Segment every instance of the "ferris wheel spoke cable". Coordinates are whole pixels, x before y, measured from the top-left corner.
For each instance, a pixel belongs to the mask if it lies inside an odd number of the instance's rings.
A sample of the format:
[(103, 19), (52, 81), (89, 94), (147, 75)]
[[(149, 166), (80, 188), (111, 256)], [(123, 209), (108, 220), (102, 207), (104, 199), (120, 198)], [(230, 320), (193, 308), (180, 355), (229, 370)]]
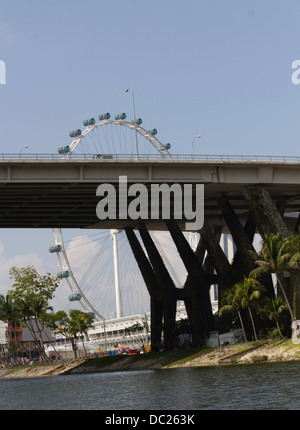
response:
[(74, 247), (77, 246), (81, 246), (81, 243), (80, 245), (76, 245), (76, 242), (81, 241), (82, 241), (83, 238), (87, 238), (89, 239), (93, 237), (97, 237), (98, 235), (98, 239), (91, 239), (91, 242), (95, 240), (102, 240), (104, 236), (105, 237), (108, 238), (110, 237), (110, 233), (105, 230), (101, 230), (96, 233), (95, 233), (88, 235), (80, 236), (67, 240), (64, 239), (64, 243), (74, 243)]
[[(100, 137), (100, 128), (98, 127), (96, 128), (97, 140), (98, 138), (99, 153), (103, 153), (105, 152), (103, 148), (103, 139), (102, 134)], [(102, 132), (104, 131), (103, 129)], [(107, 142), (107, 139), (106, 140)]]

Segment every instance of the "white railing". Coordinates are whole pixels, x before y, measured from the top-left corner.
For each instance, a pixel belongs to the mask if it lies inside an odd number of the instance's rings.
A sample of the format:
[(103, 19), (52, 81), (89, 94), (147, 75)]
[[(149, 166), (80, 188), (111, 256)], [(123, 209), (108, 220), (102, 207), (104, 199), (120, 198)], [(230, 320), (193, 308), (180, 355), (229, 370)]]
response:
[[(109, 160), (105, 159), (102, 161), (123, 160), (150, 160), (158, 159), (171, 161), (172, 160), (202, 161), (209, 162), (236, 162), (240, 163), (243, 162), (250, 163), (248, 162), (279, 163), (289, 163), (300, 164), (300, 156), (286, 156), (264, 155), (210, 155), (202, 154), (198, 155), (186, 154), (172, 154), (172, 158), (168, 157), (163, 158), (160, 154), (139, 154), (138, 159), (137, 158), (136, 154), (109, 154), (112, 158)], [(70, 160), (74, 159), (79, 160), (90, 160), (95, 159), (99, 160), (100, 157), (95, 157), (95, 154), (73, 154), (68, 158), (58, 154), (52, 154), (42, 153), (36, 154), (20, 153), (22, 154), (14, 153), (7, 153), (3, 154), (0, 154), (0, 160), (45, 160), (49, 159), (56, 160)]]

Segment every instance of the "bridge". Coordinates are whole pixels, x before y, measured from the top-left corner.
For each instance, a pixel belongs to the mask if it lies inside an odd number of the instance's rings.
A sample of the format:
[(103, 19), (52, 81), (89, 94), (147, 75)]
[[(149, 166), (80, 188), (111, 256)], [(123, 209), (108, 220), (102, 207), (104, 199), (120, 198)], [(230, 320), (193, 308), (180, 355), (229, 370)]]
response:
[[(214, 156), (174, 156), (170, 159), (142, 156), (138, 158), (113, 154), (107, 158), (95, 158), (91, 155), (67, 158), (51, 155), (6, 155), (0, 155), (0, 228), (67, 228), (100, 229), (120, 228), (124, 229), (150, 295), (151, 307), (151, 340), (152, 350), (159, 350), (162, 330), (164, 331), (164, 349), (173, 348), (176, 307), (177, 300), (184, 300), (192, 332), (194, 346), (202, 345), (205, 335), (215, 327), (209, 296), (210, 285), (217, 282), (220, 296), (221, 292), (247, 276), (255, 266), (255, 259), (249, 251), (254, 251), (253, 242), (254, 235), (257, 231), (262, 235), (279, 232), (283, 238), (298, 228), (300, 207), (300, 157)], [(95, 213), (99, 199), (96, 195), (96, 188), (102, 184), (118, 184), (120, 176), (127, 176), (128, 185), (135, 183), (143, 184), (148, 187), (152, 184), (204, 184), (204, 224), (200, 231), (200, 240), (196, 251), (192, 250), (182, 232), (185, 220), (113, 220), (100, 221)], [(151, 229), (169, 231), (186, 268), (188, 275), (183, 288), (176, 288), (165, 266), (149, 233)], [(292, 304), (295, 317), (300, 319), (300, 301), (299, 280), (291, 277), (286, 285)], [(222, 232), (231, 233), (237, 249), (233, 262), (229, 262), (220, 247), (219, 240)], [(270, 296), (275, 293), (271, 277), (262, 280)], [(142, 239), (146, 253), (136, 235), (137, 229)], [(219, 320), (219, 331), (224, 328)]]
[[(201, 183), (205, 185), (205, 221), (211, 225), (227, 225), (215, 197), (218, 193), (224, 193), (229, 200), (235, 213), (244, 221), (249, 211), (249, 204), (246, 197), (247, 190), (262, 184), (277, 205), (281, 206), (286, 214), (300, 211), (300, 157), (206, 156), (190, 158), (174, 155), (172, 159), (152, 158), (126, 158), (116, 155), (111, 159), (94, 159), (90, 156), (73, 157), (67, 160), (60, 156), (42, 154), (21, 156), (8, 154), (0, 156), (0, 228), (50, 228), (54, 227), (71, 228), (122, 228), (131, 221), (118, 222), (104, 221), (100, 222), (96, 215), (96, 206), (99, 200), (95, 193), (98, 185), (105, 183), (118, 183), (119, 176), (126, 175), (129, 183), (142, 183), (146, 185), (153, 183), (181, 184), (188, 183)], [(165, 229), (164, 223), (149, 221), (146, 226), (150, 229)]]

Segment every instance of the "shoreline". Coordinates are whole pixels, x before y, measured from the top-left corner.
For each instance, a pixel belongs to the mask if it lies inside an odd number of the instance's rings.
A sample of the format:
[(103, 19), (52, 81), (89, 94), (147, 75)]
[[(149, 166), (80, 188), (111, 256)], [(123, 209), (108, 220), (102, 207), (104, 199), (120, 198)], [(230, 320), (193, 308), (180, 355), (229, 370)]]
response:
[(43, 363), (24, 367), (6, 368), (0, 368), (0, 380), (19, 379), (68, 375), (106, 372), (148, 370), (216, 366), (279, 362), (300, 361), (300, 345), (296, 345), (290, 339), (271, 342), (265, 341), (251, 342), (221, 346), (210, 348), (202, 348), (135, 355), (124, 355), (118, 356), (87, 359), (68, 360), (55, 363)]

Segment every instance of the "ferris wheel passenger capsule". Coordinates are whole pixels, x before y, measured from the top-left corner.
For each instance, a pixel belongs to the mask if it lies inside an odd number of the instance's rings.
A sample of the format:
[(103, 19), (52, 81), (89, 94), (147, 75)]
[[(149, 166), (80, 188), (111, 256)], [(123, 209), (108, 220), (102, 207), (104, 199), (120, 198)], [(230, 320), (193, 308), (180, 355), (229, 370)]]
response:
[(79, 129), (74, 130), (70, 131), (69, 135), (71, 136), (69, 137), (75, 138), (73, 137), (77, 137), (81, 135), (81, 130)]
[(130, 122), (133, 124), (139, 125), (142, 124), (142, 120), (143, 119), (139, 118)]
[(95, 120), (94, 118), (91, 118), (84, 120), (83, 123), (84, 126), (89, 126), (95, 124)]
[(155, 129), (149, 130), (149, 133), (152, 135), (156, 135), (157, 133), (157, 129), (153, 128)]
[(100, 114), (98, 118), (99, 118), (100, 121), (105, 120), (106, 120), (110, 119), (110, 115), (111, 117), (110, 113), (106, 112), (108, 113)]
[(70, 152), (70, 147), (68, 146), (64, 146), (66, 147), (61, 147), (58, 149), (58, 153), (61, 154), (66, 154)]
[(61, 279), (64, 278), (68, 278), (70, 275), (69, 271), (62, 271), (64, 272), (59, 272), (57, 275), (57, 277)]
[(69, 301), (77, 301), (81, 300), (81, 295), (79, 293), (75, 293), (69, 296)]
[(126, 113), (122, 113), (115, 115), (115, 120), (122, 120), (126, 119), (126, 115), (127, 117)]
[(49, 252), (52, 253), (56, 253), (61, 252), (62, 248), (62, 246), (60, 245), (56, 245), (54, 246), (50, 246), (49, 248)]
[(167, 150), (171, 148), (171, 144), (169, 143), (165, 144), (164, 146)]

